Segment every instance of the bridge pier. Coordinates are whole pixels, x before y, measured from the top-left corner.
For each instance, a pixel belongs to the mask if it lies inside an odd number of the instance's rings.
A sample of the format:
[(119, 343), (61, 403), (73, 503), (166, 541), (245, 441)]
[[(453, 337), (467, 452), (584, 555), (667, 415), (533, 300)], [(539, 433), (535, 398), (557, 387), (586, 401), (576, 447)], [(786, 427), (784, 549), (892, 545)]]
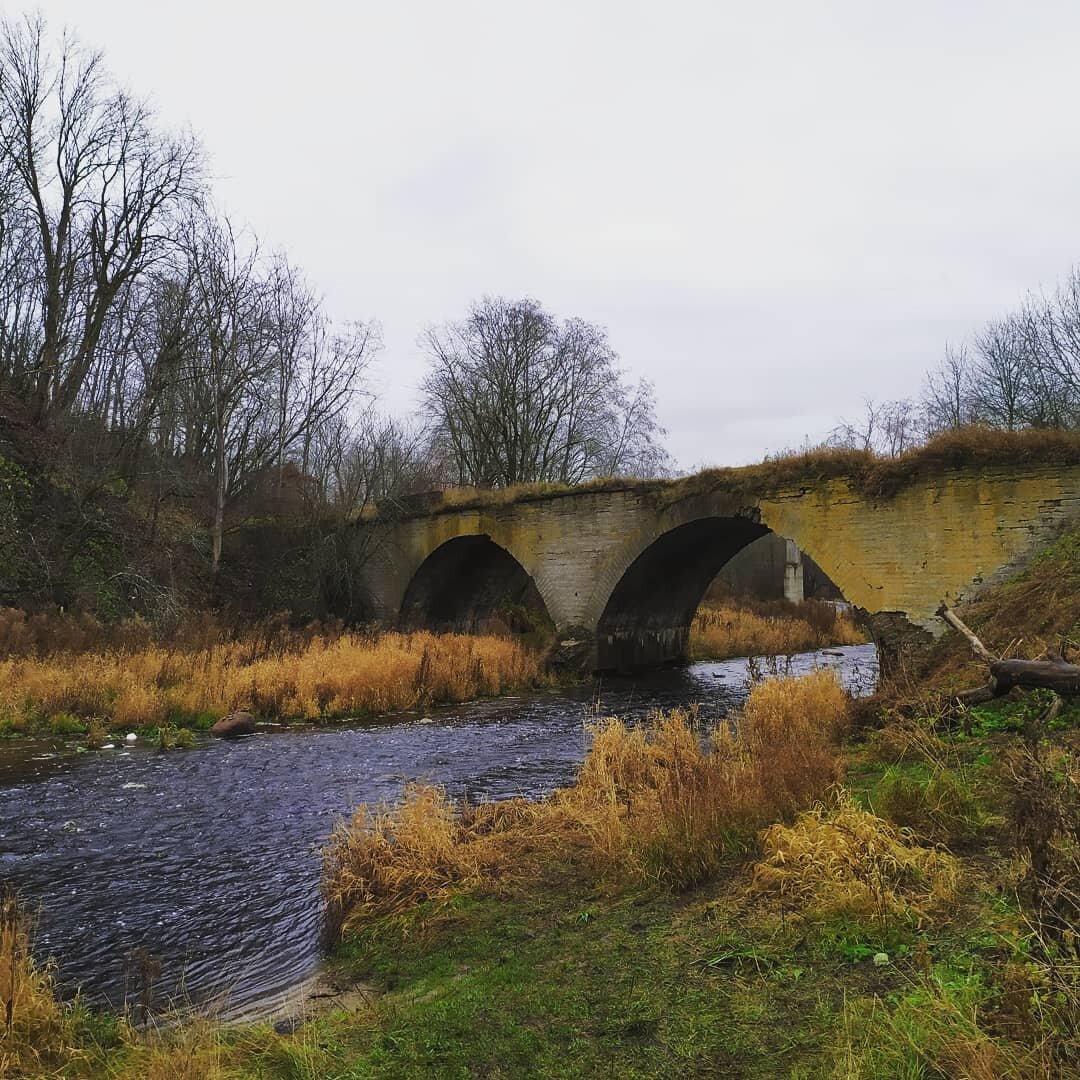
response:
[(867, 627), (877, 649), (881, 676), (896, 674), (906, 669), (919, 667), (921, 659), (925, 657), (936, 641), (929, 630), (912, 622), (901, 612), (889, 611), (870, 614), (862, 609), (856, 609), (861, 622)]
[(784, 573), (784, 599), (792, 603), (799, 604), (805, 599), (804, 586), (804, 572), (802, 558), (802, 553), (796, 541), (788, 538), (785, 542), (786, 551)]

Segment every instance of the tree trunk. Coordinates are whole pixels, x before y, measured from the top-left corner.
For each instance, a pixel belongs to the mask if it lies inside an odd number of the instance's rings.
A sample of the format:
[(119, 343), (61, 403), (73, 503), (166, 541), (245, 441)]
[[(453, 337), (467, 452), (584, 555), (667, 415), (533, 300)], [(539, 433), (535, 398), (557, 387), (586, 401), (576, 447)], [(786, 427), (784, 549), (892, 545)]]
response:
[(953, 611), (943, 604), (938, 611), (939, 616), (966, 638), (974, 653), (988, 665), (990, 677), (988, 685), (957, 695), (957, 700), (963, 704), (975, 704), (1006, 695), (1014, 688), (1029, 689), (1047, 689), (1066, 697), (1080, 695), (1080, 666), (1069, 663), (1062, 657), (1051, 657), (1043, 661), (1008, 660), (995, 657)]

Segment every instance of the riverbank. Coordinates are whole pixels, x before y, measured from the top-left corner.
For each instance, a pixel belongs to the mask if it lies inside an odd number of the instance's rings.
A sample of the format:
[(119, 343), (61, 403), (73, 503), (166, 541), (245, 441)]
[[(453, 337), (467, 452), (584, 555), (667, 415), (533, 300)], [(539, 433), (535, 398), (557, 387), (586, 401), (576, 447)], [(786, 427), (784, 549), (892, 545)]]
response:
[[(159, 1008), (176, 1000), (238, 1014), (306, 979), (320, 964), (320, 853), (334, 822), (364, 804), (396, 803), (410, 781), (442, 785), (453, 800), (494, 801), (524, 796), (535, 800), (573, 783), (590, 742), (587, 727), (599, 717), (618, 715), (629, 725), (646, 723), (651, 713), (698, 704), (697, 721), (705, 729), (743, 706), (757, 669), (744, 660), (730, 660), (581, 685), (556, 686), (468, 703), (321, 725), (260, 724), (256, 736), (233, 741), (200, 737), (189, 751), (160, 753), (153, 739), (111, 739), (114, 748), (88, 751), (79, 736), (0, 739), (0, 874), (16, 883), (37, 914), (37, 955), (55, 957), (65, 991), (81, 986), (97, 1008), (116, 1008), (138, 997), (126, 961), (140, 947), (161, 963), (153, 994)], [(795, 656), (781, 668), (799, 675), (826, 665), (857, 695), (872, 692), (877, 672), (872, 645)]]
[[(821, 671), (805, 680), (783, 680), (757, 687), (746, 707), (746, 721), (707, 752), (694, 729), (692, 716), (677, 712), (657, 721), (648, 732), (613, 721), (601, 723), (577, 782), (547, 800), (482, 804), (459, 815), (438, 790), (412, 787), (401, 809), (371, 819), (364, 810), (336, 832), (327, 857), (327, 888), (332, 907), (355, 932), (359, 923), (404, 914), (417, 902), (442, 905), (470, 892), (535, 887), (563, 862), (574, 880), (587, 880), (607, 892), (635, 882), (680, 889), (712, 872), (738, 837), (772, 815), (776, 807), (820, 793), (835, 776), (835, 759), (824, 744), (844, 710), (844, 696), (835, 674)], [(71, 1070), (130, 1067), (129, 1075), (149, 1076), (160, 1046), (115, 1023), (107, 1046), (86, 1044), (86, 1033), (74, 1012), (65, 1025), (33, 1030), (34, 1013), (19, 1012), (24, 1048), (41, 1067), (63, 1057)], [(218, 1033), (198, 1054), (219, 1055), (224, 1045), (241, 1054), (251, 1053), (248, 1035)], [(179, 1057), (190, 1054), (195, 1025), (170, 1033)], [(775, 756), (766, 769), (761, 749), (767, 742)], [(816, 723), (803, 718), (811, 710), (821, 714)], [(263, 1068), (261, 1054), (247, 1063)], [(321, 1064), (312, 1075), (330, 1075)], [(208, 1075), (195, 1070), (181, 1075)]]
[(1009, 700), (963, 714), (895, 713), (877, 730), (847, 732), (848, 710), (828, 672), (800, 680), (773, 680), (754, 689), (738, 728), (705, 747), (686, 714), (670, 713), (639, 729), (603, 722), (577, 782), (541, 803), (456, 804), (431, 788), (412, 788), (394, 809), (364, 808), (337, 832), (327, 851), (326, 890), (344, 931), (332, 965), (338, 984), (372, 986), (375, 995), (285, 1024), (226, 1027), (204, 1022), (140, 1033), (114, 1019), (67, 1011), (47, 1029), (57, 1041), (20, 1029), (46, 1069), (68, 1076), (163, 1077), (663, 1076), (701, 1073), (748, 1077), (1067, 1076), (1079, 1060), (1080, 983), (1072, 932), (1080, 871), (1075, 848), (1080, 710), (1074, 704), (1041, 732), (1029, 700)]
[[(543, 651), (512, 636), (349, 631), (334, 625), (297, 631), (277, 620), (228, 633), (214, 622), (195, 623), (158, 642), (148, 641), (148, 628), (136, 622), (107, 627), (84, 619), (27, 620), (20, 612), (0, 612), (0, 636), (7, 659), (0, 660), (0, 735), (45, 734), (85, 738), (90, 746), (103, 742), (109, 731), (138, 731), (167, 747), (191, 745), (190, 733), (206, 730), (227, 713), (243, 710), (270, 721), (327, 722), (467, 701), (553, 685), (556, 679)], [(716, 660), (753, 655), (786, 655), (867, 640), (849, 616), (825, 604), (731, 604), (704, 604), (691, 624), (690, 658)]]
[(420, 708), (424, 705), (465, 701), (551, 684), (542, 655), (514, 638), (478, 635), (379, 632), (375, 634), (338, 630), (300, 635), (255, 631), (211, 644), (126, 645), (102, 650), (59, 651), (0, 660), (0, 734), (51, 733), (101, 739), (106, 730), (207, 729), (220, 717), (237, 710), (249, 710), (259, 717), (314, 722)]
[(828, 603), (813, 601), (796, 604), (780, 601), (763, 603), (741, 598), (704, 602), (698, 610), (691, 625), (689, 651), (691, 660), (720, 660), (738, 656), (782, 656), (835, 646), (860, 644), (869, 640), (850, 614)]

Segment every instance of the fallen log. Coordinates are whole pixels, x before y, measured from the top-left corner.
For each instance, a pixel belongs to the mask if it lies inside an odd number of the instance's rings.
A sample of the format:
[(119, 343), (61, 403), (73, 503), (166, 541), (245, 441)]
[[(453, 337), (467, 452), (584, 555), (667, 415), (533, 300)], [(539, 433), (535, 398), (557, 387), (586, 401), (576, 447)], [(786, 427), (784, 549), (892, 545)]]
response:
[(1064, 697), (1080, 696), (1080, 666), (1069, 663), (1061, 657), (1054, 657), (1044, 660), (1008, 660), (994, 656), (979, 639), (947, 605), (942, 604), (937, 614), (966, 638), (974, 653), (988, 665), (990, 678), (988, 685), (957, 695), (957, 701), (963, 704), (975, 704), (1006, 695), (1014, 688), (1051, 690)]

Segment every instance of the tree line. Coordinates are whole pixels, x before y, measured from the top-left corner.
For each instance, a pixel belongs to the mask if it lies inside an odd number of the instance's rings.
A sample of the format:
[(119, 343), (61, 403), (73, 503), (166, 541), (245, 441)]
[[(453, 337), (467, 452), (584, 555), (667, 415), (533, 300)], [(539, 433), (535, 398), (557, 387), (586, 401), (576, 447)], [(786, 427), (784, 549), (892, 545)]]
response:
[(288, 488), (319, 507), (353, 515), (372, 501), (385, 505), (407, 494), (450, 484), (497, 486), (536, 481), (576, 482), (598, 475), (652, 473), (666, 463), (651, 385), (630, 383), (603, 329), (579, 319), (559, 320), (534, 300), (481, 299), (460, 321), (431, 328), (421, 340), (430, 364), (422, 389), (422, 418), (404, 422), (382, 417), (370, 391), (368, 373), (381, 344), (379, 325), (370, 319), (336, 323), (303, 273), (281, 252), (269, 250), (215, 207), (204, 153), (194, 135), (167, 131), (148, 103), (115, 83), (101, 56), (67, 31), (54, 39), (39, 14), (5, 21), (0, 28), (0, 390), (18, 402), (32, 427), (100, 478), (119, 479), (161, 501), (183, 497), (206, 519), (212, 568), (219, 566), (226, 523), (237, 504)]
[[(579, 483), (594, 477), (658, 475), (670, 470), (651, 383), (630, 380), (603, 328), (581, 319), (557, 317), (532, 298), (482, 297), (459, 319), (428, 328), (418, 344), (427, 358), (418, 417), (400, 420), (381, 414), (368, 378), (382, 341), (374, 320), (334, 321), (316, 289), (285, 253), (267, 248), (215, 206), (204, 152), (193, 134), (166, 130), (148, 103), (112, 80), (101, 55), (67, 32), (52, 37), (41, 15), (0, 23), (0, 414), (10, 401), (88, 489), (119, 482), (156, 508), (180, 501), (205, 523), (207, 562), (217, 572), (229, 521), (287, 497), (314, 512), (351, 520), (372, 503), (391, 508), (410, 495), (451, 485), (498, 487), (535, 482)], [(975, 424), (1004, 428), (1080, 426), (1080, 269), (1049, 295), (1035, 295), (946, 354), (916, 398), (868, 403), (864, 417), (839, 425), (830, 441), (895, 455), (941, 430)]]
[(1080, 268), (1074, 268), (1060, 285), (1048, 293), (1029, 293), (1012, 313), (990, 320), (966, 342), (946, 345), (941, 362), (928, 373), (920, 396), (888, 401), (867, 400), (863, 415), (855, 421), (842, 421), (829, 438), (833, 444), (894, 456), (941, 432), (974, 426), (1013, 431), (1026, 428), (1080, 430)]

